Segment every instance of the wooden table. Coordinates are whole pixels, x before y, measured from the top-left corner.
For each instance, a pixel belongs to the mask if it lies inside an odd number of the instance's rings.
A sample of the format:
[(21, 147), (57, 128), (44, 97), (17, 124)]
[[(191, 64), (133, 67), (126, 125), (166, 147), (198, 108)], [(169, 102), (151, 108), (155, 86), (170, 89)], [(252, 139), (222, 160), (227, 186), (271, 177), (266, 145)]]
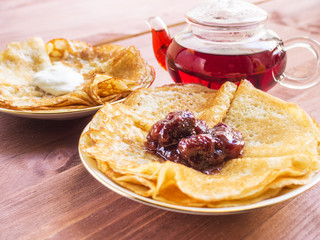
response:
[[(320, 239), (320, 184), (295, 198), (280, 204), (246, 213), (227, 216), (207, 216), (180, 214), (146, 206), (123, 197), (107, 189), (90, 175), (81, 163), (77, 150), (80, 133), (93, 116), (80, 119), (64, 121), (34, 120), (15, 117), (0, 113), (0, 239), (183, 239)], [(169, 75), (159, 67), (153, 55), (149, 29), (143, 20), (150, 16), (159, 15), (164, 19), (173, 33), (184, 27), (183, 13), (195, 5), (198, 1), (184, 0), (137, 0), (133, 1), (119, 0), (115, 1), (83, 0), (47, 0), (43, 1), (31, 0), (0, 0), (0, 49), (12, 41), (22, 41), (34, 36), (41, 36), (45, 41), (59, 37), (86, 41), (93, 44), (112, 42), (124, 45), (135, 45), (149, 63), (155, 67), (157, 76), (153, 87), (172, 82)], [(294, 36), (310, 36), (320, 41), (320, 0), (266, 0), (254, 2), (269, 12), (270, 16), (268, 25), (285, 40)], [(277, 86), (268, 92), (287, 101), (296, 102), (306, 110), (316, 121), (320, 122), (320, 85), (307, 90), (290, 90)], [(301, 69), (297, 63), (301, 58), (299, 53), (290, 57), (289, 71), (296, 73), (312, 67), (309, 63)]]

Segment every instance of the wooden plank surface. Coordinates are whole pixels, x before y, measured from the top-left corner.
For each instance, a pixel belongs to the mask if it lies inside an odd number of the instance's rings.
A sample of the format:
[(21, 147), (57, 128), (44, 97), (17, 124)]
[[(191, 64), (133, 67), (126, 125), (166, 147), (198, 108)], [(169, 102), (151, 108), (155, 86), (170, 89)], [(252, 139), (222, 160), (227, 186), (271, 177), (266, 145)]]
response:
[[(319, 184), (308, 191), (289, 201), (273, 206), (242, 214), (227, 216), (203, 216), (174, 213), (143, 205), (123, 197), (107, 189), (94, 179), (82, 165), (77, 151), (79, 136), (92, 116), (68, 121), (53, 121), (24, 119), (0, 113), (0, 239), (274, 239), (320, 239), (320, 188)], [(157, 77), (153, 87), (173, 82), (167, 73), (158, 65), (153, 55), (151, 43), (151, 36), (144, 21), (149, 16), (160, 15), (170, 27), (173, 34), (184, 27), (183, 12), (196, 5), (197, 1), (186, 0), (162, 1), (147, 0), (127, 1), (43, 0), (0, 0), (0, 49), (12, 41), (21, 41), (34, 36), (40, 36), (47, 40), (59, 37), (88, 41), (94, 45), (112, 41), (124, 45), (135, 45), (141, 52), (143, 57), (155, 68)], [(320, 41), (320, 0), (305, 1), (293, 0), (269, 0), (267, 1), (253, 1), (268, 11), (270, 16), (268, 25), (285, 40), (295, 36), (310, 36)], [(316, 121), (320, 122), (319, 97), (320, 84), (308, 90), (289, 90), (281, 86), (274, 87), (270, 93), (285, 100), (295, 102), (304, 108)], [(293, 56), (293, 64), (290, 71), (294, 73), (299, 71), (299, 56)]]

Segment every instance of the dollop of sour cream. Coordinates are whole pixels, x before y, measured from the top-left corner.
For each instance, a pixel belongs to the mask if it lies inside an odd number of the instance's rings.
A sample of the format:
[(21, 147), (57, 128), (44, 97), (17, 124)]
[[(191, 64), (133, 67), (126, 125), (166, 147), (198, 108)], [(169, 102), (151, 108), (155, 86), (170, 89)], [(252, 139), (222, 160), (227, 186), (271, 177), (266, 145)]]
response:
[(62, 64), (57, 64), (38, 72), (34, 74), (33, 79), (33, 84), (37, 86), (46, 92), (56, 96), (62, 95), (74, 91), (78, 85), (80, 85), (85, 81), (82, 75), (74, 71), (73, 69)]

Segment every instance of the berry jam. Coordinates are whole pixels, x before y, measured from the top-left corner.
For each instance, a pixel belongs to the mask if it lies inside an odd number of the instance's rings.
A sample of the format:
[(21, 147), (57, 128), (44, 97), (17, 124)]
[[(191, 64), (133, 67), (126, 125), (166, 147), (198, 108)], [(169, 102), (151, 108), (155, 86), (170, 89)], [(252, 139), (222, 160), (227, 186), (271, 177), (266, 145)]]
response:
[(216, 172), (221, 168), (225, 161), (238, 157), (242, 154), (244, 143), (241, 133), (235, 130), (223, 123), (219, 123), (212, 128), (209, 128), (203, 120), (196, 119), (193, 113), (188, 111), (176, 111), (168, 114), (165, 119), (160, 120), (152, 126), (147, 136), (146, 147), (149, 150), (153, 152), (165, 160), (182, 164), (206, 174), (211, 174)]

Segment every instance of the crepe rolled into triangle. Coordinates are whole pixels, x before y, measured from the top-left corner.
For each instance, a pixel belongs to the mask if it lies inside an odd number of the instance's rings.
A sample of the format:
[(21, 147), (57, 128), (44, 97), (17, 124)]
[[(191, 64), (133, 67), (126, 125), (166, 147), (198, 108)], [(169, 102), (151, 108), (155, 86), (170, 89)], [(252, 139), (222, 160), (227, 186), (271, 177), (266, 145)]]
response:
[[(94, 116), (87, 131), (80, 137), (80, 148), (86, 156), (95, 159), (100, 170), (115, 182), (138, 194), (165, 202), (188, 206), (207, 207), (215, 207), (238, 206), (257, 202), (274, 196), (290, 188), (308, 183), (314, 174), (320, 170), (319, 153), (318, 148), (320, 135), (318, 126), (308, 114), (295, 104), (286, 102), (254, 88), (248, 81), (242, 81), (238, 87), (231, 83), (227, 82), (217, 91), (195, 84), (177, 84), (150, 89), (140, 89), (133, 92), (123, 104), (107, 104)], [(243, 154), (238, 158), (229, 160), (217, 173), (205, 174), (184, 165), (164, 160), (146, 149), (145, 144), (148, 132), (153, 124), (164, 117), (170, 112), (179, 110), (188, 110), (193, 112), (197, 118), (205, 120), (210, 127), (222, 121), (242, 133), (245, 143)]]
[[(45, 44), (41, 38), (35, 37), (21, 43), (17, 42), (10, 43), (4, 51), (0, 51), (0, 107), (8, 109), (21, 110), (49, 110), (80, 109), (102, 105), (106, 102), (114, 102), (124, 98), (137, 88), (150, 86), (154, 79), (154, 71), (152, 67), (145, 62), (140, 53), (134, 46), (124, 47), (118, 45), (110, 44), (98, 46), (92, 46), (85, 42), (63, 39), (53, 39)], [(58, 65), (64, 66), (83, 76), (84, 81), (72, 91), (56, 96), (49, 93), (34, 84), (34, 75), (42, 71)], [(71, 82), (75, 79), (67, 79)]]

